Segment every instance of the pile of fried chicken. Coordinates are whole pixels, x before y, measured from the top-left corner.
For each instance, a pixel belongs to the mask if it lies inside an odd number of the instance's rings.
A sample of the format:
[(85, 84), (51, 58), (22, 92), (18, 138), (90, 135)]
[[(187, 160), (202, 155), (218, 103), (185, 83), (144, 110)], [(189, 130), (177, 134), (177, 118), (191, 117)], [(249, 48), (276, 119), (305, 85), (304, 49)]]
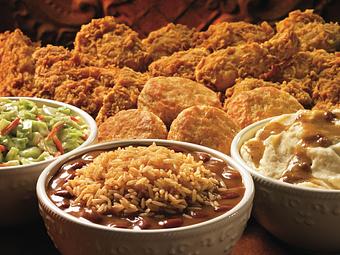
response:
[[(168, 129), (172, 139), (185, 140), (185, 134), (179, 135), (189, 124), (179, 128), (181, 123), (176, 122), (178, 132), (172, 130), (172, 123), (182, 111), (192, 106), (193, 122), (210, 125), (198, 117), (206, 118), (209, 111), (217, 120), (211, 119), (212, 130), (220, 120), (222, 126), (228, 121), (232, 133), (260, 119), (285, 113), (293, 112), (304, 108), (330, 110), (340, 107), (340, 28), (338, 23), (327, 23), (311, 10), (301, 11), (297, 10), (292, 12), (274, 28), (266, 22), (256, 25), (244, 22), (222, 23), (211, 25), (207, 31), (200, 32), (179, 24), (172, 24), (150, 33), (146, 39), (140, 39), (138, 34), (127, 26), (119, 23), (112, 17), (96, 19), (83, 26), (76, 36), (73, 49), (69, 50), (63, 47), (50, 45), (43, 47), (31, 41), (19, 30), (0, 34), (0, 96), (26, 96), (53, 99), (74, 105), (86, 111), (95, 118), (105, 137), (110, 135), (106, 128), (120, 125), (123, 120), (127, 127), (149, 134), (141, 138), (166, 138)], [(208, 128), (189, 141), (220, 148), (202, 140), (209, 130)], [(132, 117), (111, 120), (118, 112), (138, 108), (136, 111), (127, 111)], [(155, 135), (146, 130), (154, 123), (160, 123), (160, 127)], [(195, 124), (187, 133), (199, 132)], [(186, 112), (186, 117), (178, 116), (187, 121), (191, 116)], [(111, 133), (111, 139), (123, 137)], [(130, 138), (127, 130), (124, 138)], [(122, 128), (113, 132), (122, 132)], [(213, 110), (208, 107), (218, 108)]]

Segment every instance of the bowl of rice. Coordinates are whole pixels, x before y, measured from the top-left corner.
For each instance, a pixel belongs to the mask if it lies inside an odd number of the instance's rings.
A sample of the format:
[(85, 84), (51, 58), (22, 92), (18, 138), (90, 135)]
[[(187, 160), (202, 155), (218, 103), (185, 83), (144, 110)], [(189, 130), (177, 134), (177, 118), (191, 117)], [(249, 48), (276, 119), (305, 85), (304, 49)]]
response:
[(17, 97), (0, 97), (0, 198), (1, 202), (0, 219), (0, 226), (11, 226), (25, 223), (39, 218), (35, 188), (37, 180), (41, 172), (52, 162), (57, 158), (69, 155), (70, 152), (89, 145), (94, 142), (97, 134), (97, 128), (94, 119), (84, 111), (76, 107), (58, 101), (37, 98)]
[(233, 246), (241, 236), (251, 212), (254, 188), (251, 176), (228, 156), (215, 150), (195, 144), (165, 140), (143, 139), (145, 140), (126, 140), (94, 145), (74, 152), (67, 158), (60, 158), (47, 167), (40, 176), (37, 185), (37, 192), (40, 211), (49, 235), (57, 248), (63, 254), (138, 254), (142, 255), (163, 254), (229, 254)]

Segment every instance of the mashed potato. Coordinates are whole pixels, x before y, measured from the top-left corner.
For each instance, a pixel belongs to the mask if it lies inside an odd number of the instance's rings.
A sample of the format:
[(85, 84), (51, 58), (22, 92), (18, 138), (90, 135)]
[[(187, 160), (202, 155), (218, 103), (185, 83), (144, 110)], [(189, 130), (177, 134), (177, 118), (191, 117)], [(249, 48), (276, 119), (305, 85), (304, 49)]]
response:
[(314, 111), (304, 110), (293, 114), (289, 114), (280, 116), (267, 123), (264, 127), (257, 131), (255, 137), (245, 142), (241, 149), (240, 153), (248, 165), (254, 168), (263, 175), (298, 185), (328, 189), (340, 189), (340, 111), (329, 112), (313, 110)]

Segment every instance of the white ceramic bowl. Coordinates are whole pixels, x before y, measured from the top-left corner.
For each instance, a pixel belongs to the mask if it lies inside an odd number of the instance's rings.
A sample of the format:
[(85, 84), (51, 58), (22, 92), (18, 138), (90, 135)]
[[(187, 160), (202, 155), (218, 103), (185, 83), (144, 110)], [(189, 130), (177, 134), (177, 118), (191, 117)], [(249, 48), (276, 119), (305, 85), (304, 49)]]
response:
[[(8, 225), (21, 224), (29, 221), (38, 218), (38, 212), (36, 195), (35, 190), (36, 182), (40, 174), (49, 164), (55, 160), (55, 159), (46, 160), (28, 165), (5, 167), (0, 167), (0, 199), (1, 203), (0, 210), (0, 226)], [(76, 107), (63, 103), (51, 100), (36, 98), (24, 98), (34, 102), (38, 105), (45, 105), (53, 107), (66, 107), (72, 110), (77, 115), (81, 117), (89, 127), (89, 136), (83, 144), (75, 150), (85, 147), (93, 143), (97, 135), (97, 127), (95, 122), (92, 117), (82, 110)], [(20, 97), (8, 97), (12, 100), (18, 100)], [(70, 152), (59, 157), (68, 157), (71, 152)]]
[(139, 230), (112, 228), (89, 222), (85, 222), (59, 209), (49, 198), (46, 193), (46, 189), (50, 180), (60, 167), (67, 159), (65, 158), (58, 159), (45, 169), (39, 178), (37, 185), (37, 193), (39, 202), (40, 212), (44, 220), (48, 233), (56, 246), (62, 254), (83, 255), (89, 254), (140, 255), (184, 255), (229, 254), (232, 247), (240, 237), (245, 227), (251, 211), (254, 190), (253, 186), (253, 182), (249, 173), (242, 169), (229, 157), (224, 154), (209, 148), (188, 143), (164, 140), (125, 140), (95, 145), (73, 152), (71, 158), (78, 156), (90, 151), (112, 149), (122, 146), (135, 145), (151, 145), (154, 141), (157, 145), (170, 146), (174, 146), (187, 149), (206, 152), (223, 160), (239, 171), (242, 177), (245, 188), (245, 194), (241, 201), (231, 210), (220, 216), (202, 223), (189, 226), (175, 228), (171, 229), (151, 230)]
[(316, 189), (298, 186), (277, 180), (261, 175), (254, 169), (248, 166), (241, 156), (239, 151), (244, 142), (254, 137), (256, 132), (273, 118), (270, 118), (253, 124), (245, 128), (238, 133), (234, 139), (231, 146), (231, 154), (233, 159), (245, 169), (250, 172), (254, 180), (256, 193), (255, 194), (253, 213), (258, 222), (271, 233), (283, 241), (291, 245), (302, 248), (303, 250), (321, 252), (317, 254), (333, 253), (340, 254), (340, 191)]

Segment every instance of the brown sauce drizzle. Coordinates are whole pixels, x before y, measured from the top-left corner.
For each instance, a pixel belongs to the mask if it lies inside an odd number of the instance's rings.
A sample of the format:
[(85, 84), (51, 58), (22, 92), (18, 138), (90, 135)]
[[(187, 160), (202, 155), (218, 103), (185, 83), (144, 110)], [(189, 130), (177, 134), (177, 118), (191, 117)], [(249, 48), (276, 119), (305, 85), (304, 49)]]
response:
[(217, 209), (210, 206), (204, 206), (200, 208), (188, 208), (183, 214), (167, 215), (156, 215), (152, 217), (148, 216), (130, 215), (119, 217), (113, 214), (109, 213), (105, 215), (96, 212), (95, 208), (89, 208), (83, 204), (73, 205), (74, 197), (66, 190), (63, 187), (67, 180), (72, 179), (76, 176), (76, 170), (93, 161), (93, 159), (104, 151), (93, 151), (75, 159), (73, 159), (63, 165), (49, 183), (47, 193), (50, 198), (59, 208), (72, 215), (95, 223), (111, 227), (133, 229), (151, 229), (172, 228), (190, 225), (202, 222), (218, 216), (232, 209), (235, 205), (239, 203), (243, 196), (245, 189), (242, 182), (242, 178), (239, 172), (233, 169), (223, 161), (208, 154), (203, 152), (192, 151), (188, 151), (178, 148), (171, 148), (178, 152), (189, 153), (197, 160), (202, 160), (205, 167), (210, 170), (216, 173), (217, 177), (227, 188), (227, 190), (223, 189), (219, 192), (222, 199), (218, 201), (220, 205)]

